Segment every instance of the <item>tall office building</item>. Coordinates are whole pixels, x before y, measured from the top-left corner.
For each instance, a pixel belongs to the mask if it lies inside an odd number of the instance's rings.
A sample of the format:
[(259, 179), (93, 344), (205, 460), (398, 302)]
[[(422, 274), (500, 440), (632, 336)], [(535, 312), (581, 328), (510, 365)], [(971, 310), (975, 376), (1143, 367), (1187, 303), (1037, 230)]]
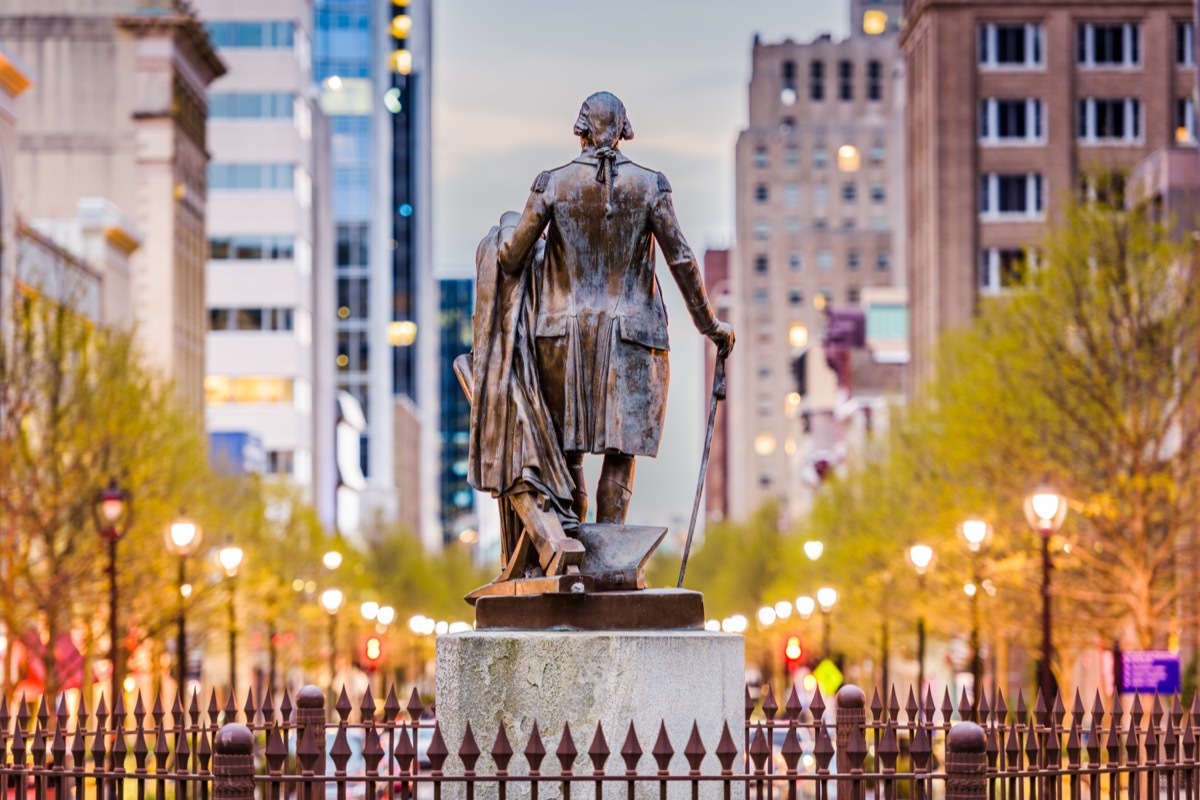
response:
[(451, 542), (466, 529), (478, 529), (473, 517), (475, 493), (467, 482), (467, 469), (470, 423), (470, 404), (451, 366), (456, 358), (471, 351), (473, 342), (472, 321), (474, 301), (474, 280), (469, 278), (439, 280), (440, 294), (440, 369), (439, 480), (440, 512), (445, 543)]
[(199, 410), (203, 401), (204, 353), (207, 312), (204, 305), (207, 138), (205, 87), (226, 70), (195, 14), (184, 0), (8, 0), (0, 5), (0, 49), (22, 62), (36, 86), (22, 95), (15, 172), (11, 201), (27, 218), (64, 219), (75, 217), (81, 197), (107, 198), (145, 238), (130, 258), (131, 305), (139, 345), (152, 365), (173, 379), (184, 399)]
[[(827, 306), (858, 306), (869, 287), (893, 286), (903, 272), (901, 240), (903, 201), (902, 81), (895, 35), (899, 3), (855, 3), (851, 36), (839, 42), (824, 35), (809, 43), (755, 41), (749, 95), (749, 127), (739, 135), (736, 152), (736, 246), (728, 280), (738, 341), (737, 356), (730, 361), (725, 514), (742, 520), (768, 501), (780, 501), (785, 514), (802, 511), (796, 505), (821, 449), (817, 430), (805, 421), (820, 415), (832, 417), (839, 395), (820, 348)], [(793, 364), (800, 360), (807, 386), (799, 386)]]
[(430, 86), (431, 5), (429, 0), (395, 0), (391, 5), (362, 0), (316, 0), (314, 34), (314, 73), (319, 82), (322, 107), (332, 120), (338, 384), (361, 403), (366, 425), (361, 435), (361, 462), (367, 485), (367, 514), (410, 521), (427, 546), (440, 546), (442, 534), (438, 518), (437, 473), (437, 287), (432, 277), (430, 203)]
[(1024, 248), (1036, 246), (1061, 203), (1080, 188), (1082, 174), (1092, 170), (1127, 170), (1147, 154), (1176, 140), (1194, 140), (1192, 96), (1194, 73), (1192, 3), (1175, 0), (1098, 0), (1086, 3), (1045, 0), (1021, 0), (1000, 4), (959, 3), (948, 0), (910, 0), (901, 44), (907, 64), (908, 90), (909, 283), (912, 302), (912, 388), (931, 378), (933, 347), (942, 332), (970, 326), (979, 296), (1001, 292), (1019, 280)]
[(208, 165), (209, 209), (206, 297), (208, 309), (206, 415), (209, 432), (243, 433), (258, 437), (265, 454), (265, 471), (298, 486), (326, 524), (334, 523), (334, 407), (332, 230), (328, 216), (328, 185), (320, 173), (329, 146), (327, 124), (316, 103), (311, 67), (312, 0), (198, 0), (197, 8), (229, 71), (210, 87), (208, 138), (213, 161)]

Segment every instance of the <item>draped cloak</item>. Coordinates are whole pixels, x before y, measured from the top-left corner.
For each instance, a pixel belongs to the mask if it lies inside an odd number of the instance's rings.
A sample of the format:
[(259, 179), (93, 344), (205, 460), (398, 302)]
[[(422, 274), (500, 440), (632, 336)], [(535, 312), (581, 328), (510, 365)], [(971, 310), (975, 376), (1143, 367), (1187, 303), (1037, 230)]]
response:
[(503, 554), (507, 563), (523, 526), (505, 497), (532, 491), (538, 495), (539, 505), (555, 509), (566, 531), (573, 531), (578, 523), (571, 509), (573, 483), (540, 387), (532, 334), (536, 317), (536, 281), (541, 269), (543, 245), (530, 249), (525, 266), (518, 274), (507, 274), (498, 267), (499, 226), (494, 226), (479, 244), (476, 255), (477, 275), (470, 393), (471, 407), (468, 476), (469, 485), (500, 499)]

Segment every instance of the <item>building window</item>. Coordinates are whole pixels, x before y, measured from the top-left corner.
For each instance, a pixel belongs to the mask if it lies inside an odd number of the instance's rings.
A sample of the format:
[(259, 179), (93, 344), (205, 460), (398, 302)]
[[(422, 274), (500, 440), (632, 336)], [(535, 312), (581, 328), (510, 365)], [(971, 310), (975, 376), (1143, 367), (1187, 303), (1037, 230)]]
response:
[(842, 185), (841, 192), (842, 201), (845, 203), (854, 203), (856, 200), (856, 185), (850, 181)]
[(1025, 272), (1025, 255), (1021, 249), (987, 248), (982, 251), (980, 261), (979, 288), (982, 293), (997, 293), (1003, 289), (1020, 285), (1023, 281)]
[(209, 331), (293, 331), (293, 308), (211, 308), (209, 312)]
[(986, 23), (979, 27), (979, 64), (984, 67), (999, 68), (1023, 68), (1040, 67), (1044, 65), (1043, 55), (1044, 29), (1041, 25), (1029, 23), (1023, 24), (1008, 24)]
[(1077, 58), (1079, 66), (1090, 67), (1135, 67), (1141, 64), (1140, 47), (1140, 27), (1137, 23), (1114, 24), (1099, 24), (1086, 23), (1078, 25), (1077, 48)]
[(879, 166), (883, 164), (885, 159), (885, 149), (882, 145), (871, 146), (868, 152), (868, 161), (871, 166)]
[(826, 219), (822, 218), (816, 218), (813, 223), (813, 229), (817, 231), (824, 231), (828, 229), (828, 223)]
[(340, 319), (366, 320), (369, 316), (369, 277), (352, 277), (338, 276), (337, 281), (337, 312)]
[(1040, 143), (1045, 142), (1043, 102), (1039, 99), (1004, 99), (988, 98), (980, 102), (980, 138), (982, 142), (991, 144), (1008, 143)]
[(1142, 138), (1141, 105), (1139, 100), (1132, 98), (1101, 99), (1093, 98), (1084, 98), (1079, 101), (1078, 112), (1078, 138), (1084, 142), (1140, 142)]
[(885, 187), (881, 185), (872, 185), (870, 188), (870, 195), (872, 203), (881, 203), (885, 202)]
[(826, 168), (829, 163), (829, 157), (828, 150), (823, 146), (817, 146), (813, 148), (812, 159), (813, 167), (819, 169)]
[(764, 220), (759, 220), (755, 222), (754, 229), (754, 238), (758, 240), (767, 240), (770, 236), (769, 224)]
[(784, 151), (784, 162), (786, 167), (796, 167), (799, 162), (799, 148), (792, 146), (787, 146)]
[(1197, 138), (1195, 127), (1196, 120), (1192, 98), (1177, 98), (1175, 105), (1175, 141), (1181, 143), (1195, 143)]
[(817, 208), (822, 208), (828, 204), (828, 185), (824, 183), (817, 183), (812, 185), (813, 199), (813, 205)]
[(238, 377), (210, 375), (205, 378), (205, 404), (210, 405), (276, 403), (291, 403), (293, 399), (293, 380), (277, 377)]
[(785, 185), (784, 190), (784, 201), (787, 206), (794, 206), (799, 204), (799, 189), (798, 184), (790, 183)]
[(293, 47), (295, 42), (294, 25), (286, 21), (214, 21), (205, 24), (215, 46), (221, 48), (281, 49)]
[(854, 250), (847, 251), (847, 269), (851, 271), (857, 271), (860, 266), (860, 257), (858, 251)]
[(785, 222), (785, 226), (788, 232), (797, 233), (801, 231), (801, 223), (799, 218), (795, 217), (788, 217)]
[(838, 89), (839, 99), (843, 101), (849, 101), (853, 99), (853, 63), (848, 60), (841, 60), (838, 64)]
[(823, 271), (827, 271), (833, 269), (833, 252), (827, 249), (823, 249), (817, 252), (817, 268)]
[(1035, 173), (1011, 175), (992, 173), (981, 176), (980, 210), (981, 216), (993, 218), (1008, 217), (1028, 218), (1041, 216), (1043, 212), (1043, 188), (1042, 175)]
[(876, 255), (875, 265), (877, 270), (882, 271), (887, 271), (890, 267), (890, 251), (879, 251)]
[(769, 197), (769, 191), (767, 185), (763, 184), (760, 184), (755, 187), (755, 198), (756, 202), (761, 204), (767, 202)]
[(294, 257), (295, 245), (295, 237), (270, 235), (241, 235), (239, 236), (214, 236), (209, 239), (209, 259), (214, 261), (235, 260), (289, 260)]
[(294, 474), (294, 452), (289, 450), (268, 450), (266, 453), (266, 460), (265, 471), (267, 475), (284, 476), (290, 476)]
[(767, 148), (762, 146), (755, 148), (754, 157), (755, 168), (764, 169), (769, 167), (769, 152)]
[(764, 255), (760, 255), (755, 258), (754, 269), (755, 267), (755, 273), (759, 275), (766, 275), (768, 271), (768, 258)]
[(366, 268), (369, 264), (369, 223), (338, 223), (336, 230), (336, 249), (335, 253), (336, 263), (339, 268), (354, 267)]
[(764, 289), (761, 289), (756, 291), (754, 296), (755, 304), (761, 307), (765, 307), (770, 305), (770, 292)]
[(870, 60), (867, 64), (867, 76), (866, 97), (868, 101), (879, 101), (883, 100), (882, 64), (879, 60)]
[(800, 271), (803, 267), (803, 257), (801, 251), (794, 250), (789, 253), (789, 268), (794, 271)]
[(798, 288), (792, 288), (789, 292), (788, 298), (790, 305), (797, 306), (801, 305), (803, 302), (803, 291)]
[(1195, 57), (1194, 52), (1194, 24), (1190, 21), (1176, 21), (1175, 26), (1175, 62), (1177, 66), (1190, 67), (1194, 65)]
[(852, 231), (856, 229), (857, 225), (855, 219), (847, 217), (843, 219), (842, 226), (842, 230), (847, 231)]
[(294, 187), (296, 170), (295, 165), (288, 163), (221, 163), (213, 162), (208, 165), (208, 190), (246, 191), (253, 190), (289, 190)]
[(886, 231), (888, 227), (887, 220), (881, 217), (872, 217), (869, 223), (869, 228), (874, 231)]
[(809, 92), (810, 100), (815, 101), (824, 101), (824, 62), (820, 60), (812, 60), (809, 65)]
[(213, 93), (208, 95), (208, 119), (291, 119), (294, 111), (294, 95), (290, 93)]
[(849, 304), (856, 305), (860, 302), (860, 288), (851, 286), (847, 288), (846, 299)]
[(781, 101), (784, 105), (793, 105), (796, 101), (797, 97), (796, 86), (796, 66), (794, 61), (790, 60), (785, 60), (782, 64), (782, 82), (780, 95)]

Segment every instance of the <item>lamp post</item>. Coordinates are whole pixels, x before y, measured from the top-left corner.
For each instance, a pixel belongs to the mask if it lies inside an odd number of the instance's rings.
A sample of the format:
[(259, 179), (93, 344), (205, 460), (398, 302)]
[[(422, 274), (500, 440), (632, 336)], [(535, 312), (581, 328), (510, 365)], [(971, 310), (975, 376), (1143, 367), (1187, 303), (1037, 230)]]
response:
[(1051, 597), (1051, 559), (1049, 545), (1051, 535), (1061, 527), (1067, 512), (1067, 500), (1051, 486), (1044, 483), (1026, 498), (1024, 508), (1027, 520), (1033, 529), (1040, 535), (1042, 544), (1042, 649), (1039, 667), (1039, 686), (1042, 692), (1044, 702), (1049, 705), (1053, 702), (1052, 698), (1054, 681), (1051, 668), (1052, 643), (1051, 628), (1052, 624)]
[(186, 603), (192, 589), (186, 580), (186, 559), (199, 546), (202, 536), (202, 531), (194, 521), (182, 517), (170, 525), (165, 532), (166, 549), (179, 557), (178, 570), (179, 605), (176, 650), (176, 668), (177, 694), (183, 703), (186, 690), (187, 651), (186, 624)]
[(336, 626), (337, 614), (344, 601), (344, 594), (339, 589), (327, 589), (321, 594), (320, 603), (330, 616), (329, 639), (330, 652), (329, 657), (330, 679), (329, 681), (331, 696), (334, 690), (334, 678), (336, 670), (336, 647), (337, 633)]
[(933, 550), (930, 546), (922, 544), (914, 544), (907, 551), (908, 560), (917, 572), (918, 578), (918, 595), (919, 613), (917, 622), (918, 702), (923, 692), (925, 677), (926, 622), (924, 617), (923, 601), (925, 582), (925, 574), (932, 565), (934, 554)]
[(117, 552), (117, 541), (128, 529), (132, 516), (132, 505), (130, 493), (119, 486), (115, 478), (110, 480), (106, 488), (97, 491), (93, 503), (93, 518), (98, 533), (108, 544), (109, 610), (109, 658), (111, 666), (110, 702), (115, 704), (121, 681), (119, 662), (118, 594), (116, 564)]
[(823, 553), (824, 549), (824, 543), (818, 540), (810, 540), (803, 543), (803, 550), (807, 558), (811, 561), (817, 561)]
[(982, 589), (979, 560), (979, 555), (991, 532), (991, 526), (983, 520), (969, 519), (959, 525), (958, 534), (966, 544), (971, 554), (972, 570), (971, 581), (964, 586), (971, 602), (971, 630), (970, 639), (973, 688), (972, 692), (973, 698), (972, 707), (973, 711), (977, 709), (982, 690), (983, 670), (980, 649), (980, 619), (979, 596)]
[(820, 607), (823, 617), (823, 648), (824, 658), (832, 659), (831, 638), (831, 611), (837, 600), (838, 594), (836, 590), (830, 587), (821, 587), (816, 594), (816, 602)]
[(237, 571), (243, 560), (244, 556), (243, 550), (230, 542), (218, 552), (218, 559), (227, 576), (228, 596), (227, 612), (229, 640), (230, 691), (231, 697), (236, 691), (236, 669), (237, 665), (236, 650), (236, 635), (235, 578)]

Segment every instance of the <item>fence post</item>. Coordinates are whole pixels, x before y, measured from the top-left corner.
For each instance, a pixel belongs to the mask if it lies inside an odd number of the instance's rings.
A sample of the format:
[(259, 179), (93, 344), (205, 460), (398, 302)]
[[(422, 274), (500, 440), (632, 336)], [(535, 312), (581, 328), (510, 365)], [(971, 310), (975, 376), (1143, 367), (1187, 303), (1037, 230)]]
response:
[(213, 800), (254, 800), (254, 790), (253, 735), (248, 727), (239, 723), (229, 723), (220, 728), (215, 737), (214, 748), (213, 774), (214, 778)]
[(861, 741), (865, 741), (865, 694), (861, 688), (852, 684), (846, 684), (836, 692), (836, 762), (838, 775), (837, 788), (839, 800), (862, 800), (865, 795), (865, 786), (862, 780), (850, 780), (849, 776), (854, 768), (862, 769), (862, 763), (853, 763), (852, 747), (856, 732)]
[[(316, 757), (311, 767), (315, 776), (324, 776), (326, 771), (326, 694), (320, 687), (310, 684), (303, 687), (297, 694), (296, 707), (296, 739), (298, 752), (306, 736), (306, 731), (310, 731), (316, 752)], [(310, 798), (324, 800), (326, 790), (324, 782), (312, 781)]]
[(952, 727), (946, 739), (946, 800), (987, 800), (987, 787), (986, 735), (982, 727), (970, 721), (963, 721)]

